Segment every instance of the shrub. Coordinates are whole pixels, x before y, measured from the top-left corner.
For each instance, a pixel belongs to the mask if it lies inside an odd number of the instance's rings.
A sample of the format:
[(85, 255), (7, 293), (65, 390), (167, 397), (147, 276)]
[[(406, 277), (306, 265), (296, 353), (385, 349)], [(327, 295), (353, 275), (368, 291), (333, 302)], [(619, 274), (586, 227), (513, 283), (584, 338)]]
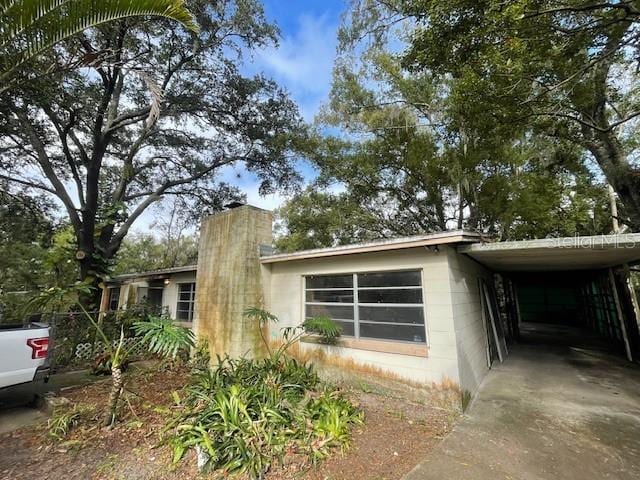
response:
[(190, 359), (189, 362), (190, 367), (194, 370), (204, 370), (209, 368), (210, 364), (210, 360), (209, 347), (207, 339), (202, 337), (198, 339)]
[(134, 322), (132, 328), (136, 335), (140, 337), (140, 341), (147, 347), (150, 352), (166, 357), (175, 358), (179, 353), (183, 352), (188, 353), (189, 349), (195, 346), (195, 337), (192, 330), (175, 324), (170, 318), (164, 317), (149, 317), (147, 320)]
[(350, 427), (362, 421), (362, 415), (339, 391), (320, 388), (320, 381), (312, 367), (304, 365), (289, 357), (273, 355), (260, 360), (222, 358), (216, 367), (197, 372), (193, 375), (187, 388), (182, 411), (167, 425), (165, 441), (172, 446), (174, 462), (178, 462), (189, 448), (197, 448), (205, 456), (208, 468), (247, 474), (253, 478), (260, 478), (272, 464), (281, 461), (287, 452), (305, 454), (312, 461), (326, 457), (332, 447), (347, 448)]

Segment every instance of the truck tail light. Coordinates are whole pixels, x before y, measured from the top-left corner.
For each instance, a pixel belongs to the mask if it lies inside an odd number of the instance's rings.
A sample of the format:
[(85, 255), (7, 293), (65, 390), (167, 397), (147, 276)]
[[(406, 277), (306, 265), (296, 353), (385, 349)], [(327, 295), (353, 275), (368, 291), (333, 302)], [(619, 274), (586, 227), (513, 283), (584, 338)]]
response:
[(48, 352), (49, 342), (49, 338), (45, 337), (43, 338), (33, 338), (27, 340), (27, 345), (32, 348), (32, 359), (42, 359), (47, 358)]

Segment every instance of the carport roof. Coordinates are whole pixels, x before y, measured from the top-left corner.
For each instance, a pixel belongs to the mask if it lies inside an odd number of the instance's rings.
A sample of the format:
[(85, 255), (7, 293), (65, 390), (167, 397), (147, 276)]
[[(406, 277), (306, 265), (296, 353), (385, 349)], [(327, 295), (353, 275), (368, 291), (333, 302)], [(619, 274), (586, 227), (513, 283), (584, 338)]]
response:
[(624, 263), (634, 263), (640, 261), (640, 233), (556, 238), (520, 241), (487, 243), (477, 243), (458, 247), (458, 251), (467, 255), (484, 265), (496, 271), (520, 271), (525, 272), (546, 271), (593, 270), (620, 265)]

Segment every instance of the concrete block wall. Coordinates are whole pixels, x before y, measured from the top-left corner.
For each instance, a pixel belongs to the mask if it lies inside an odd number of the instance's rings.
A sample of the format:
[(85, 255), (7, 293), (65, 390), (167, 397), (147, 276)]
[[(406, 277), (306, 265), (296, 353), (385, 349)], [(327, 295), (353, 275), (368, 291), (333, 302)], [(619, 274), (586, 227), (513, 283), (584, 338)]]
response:
[(204, 219), (201, 226), (198, 265), (196, 280), (197, 285), (194, 330), (197, 336), (207, 338), (211, 356), (228, 354), (234, 356), (259, 354), (261, 350), (260, 331), (255, 321), (244, 318), (243, 313), (247, 307), (262, 305), (264, 301), (262, 275), (259, 260), (259, 246), (272, 244), (272, 212), (246, 205), (231, 209)]
[(271, 337), (278, 336), (279, 328), (298, 325), (304, 320), (304, 276), (318, 274), (353, 273), (410, 269), (418, 269), (422, 271), (428, 355), (424, 357), (340, 347), (322, 347), (331, 355), (339, 355), (367, 365), (376, 367), (412, 381), (421, 382), (441, 382), (447, 379), (456, 383), (460, 382), (452, 307), (451, 303), (448, 258), (447, 248), (443, 247), (439, 253), (420, 248), (359, 254), (267, 264), (263, 265), (270, 293), (266, 307), (280, 319), (279, 326), (271, 331)]
[(454, 323), (460, 383), (461, 388), (471, 394), (477, 392), (479, 386), (488, 370), (486, 354), (487, 344), (487, 334), (486, 327), (482, 319), (479, 284), (479, 277), (491, 282), (491, 272), (465, 255), (457, 253), (454, 249), (448, 249), (450, 292)]

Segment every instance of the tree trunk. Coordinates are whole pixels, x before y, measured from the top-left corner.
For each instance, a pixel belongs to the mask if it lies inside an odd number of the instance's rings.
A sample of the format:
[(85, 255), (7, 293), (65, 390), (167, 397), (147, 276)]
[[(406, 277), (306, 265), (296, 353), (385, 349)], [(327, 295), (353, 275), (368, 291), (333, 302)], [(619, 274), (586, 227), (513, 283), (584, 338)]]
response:
[(111, 370), (112, 378), (112, 387), (108, 403), (103, 422), (104, 426), (112, 426), (116, 420), (118, 404), (124, 387), (124, 379), (121, 366), (112, 366)]
[(635, 232), (640, 231), (640, 172), (629, 164), (623, 147), (612, 132), (600, 133), (589, 147), (610, 185), (614, 188), (619, 200), (621, 208), (621, 214), (620, 223), (626, 224)]

